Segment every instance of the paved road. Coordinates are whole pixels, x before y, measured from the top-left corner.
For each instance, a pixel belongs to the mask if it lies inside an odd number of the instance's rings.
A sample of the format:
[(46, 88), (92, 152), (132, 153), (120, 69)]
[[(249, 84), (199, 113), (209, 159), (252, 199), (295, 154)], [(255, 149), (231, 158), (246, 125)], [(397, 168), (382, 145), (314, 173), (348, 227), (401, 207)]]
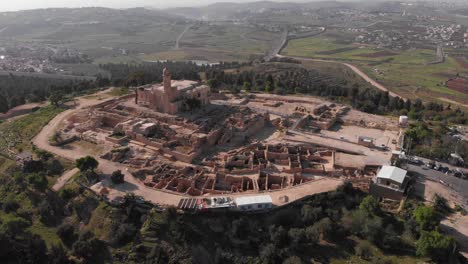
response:
[(414, 165), (408, 164), (407, 171), (412, 171), (420, 174), (424, 176), (429, 179), (439, 182), (441, 181), (445, 183), (444, 185), (448, 187), (453, 190), (463, 198), (465, 202), (465, 207), (468, 207), (468, 180), (461, 179), (451, 175), (447, 175), (439, 171), (434, 170), (430, 169), (423, 169), (423, 167)]
[(441, 165), (445, 167), (447, 167), (452, 170), (458, 169), (459, 170), (465, 173), (468, 173), (468, 169), (460, 167), (454, 166), (450, 164), (429, 159), (417, 156), (413, 156), (416, 158), (422, 161), (426, 164), (426, 163), (433, 162)]
[(270, 61), (272, 58), (277, 57), (278, 57), (278, 55), (285, 46), (287, 44), (288, 38), (288, 31), (286, 28), (282, 33), (281, 38), (276, 42), (272, 45), (277, 45), (272, 47), (268, 55), (264, 57), (265, 62), (266, 61)]

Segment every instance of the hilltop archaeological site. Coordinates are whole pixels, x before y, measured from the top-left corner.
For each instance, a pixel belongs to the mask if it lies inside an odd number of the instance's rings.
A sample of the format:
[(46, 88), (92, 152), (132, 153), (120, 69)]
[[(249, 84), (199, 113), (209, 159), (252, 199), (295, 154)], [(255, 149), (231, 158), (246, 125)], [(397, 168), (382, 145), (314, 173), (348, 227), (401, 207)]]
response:
[(397, 120), (361, 113), (342, 105), (307, 97), (248, 94), (235, 95), (211, 92), (209, 87), (193, 81), (172, 81), (169, 71), (164, 70), (163, 83), (139, 87), (131, 94), (81, 109), (68, 116), (62, 123), (57, 132), (62, 140), (57, 145), (70, 145), (91, 144), (101, 159), (125, 166), (132, 178), (150, 190), (178, 195), (182, 198), (199, 197), (233, 197), (237, 195), (249, 196), (274, 193), (280, 191), (282, 202), (288, 202), (288, 192), (294, 193), (297, 186), (311, 186), (325, 179), (351, 180), (363, 188), (368, 188), (368, 182), (382, 164), (390, 164), (393, 154), (399, 151), (402, 139)]

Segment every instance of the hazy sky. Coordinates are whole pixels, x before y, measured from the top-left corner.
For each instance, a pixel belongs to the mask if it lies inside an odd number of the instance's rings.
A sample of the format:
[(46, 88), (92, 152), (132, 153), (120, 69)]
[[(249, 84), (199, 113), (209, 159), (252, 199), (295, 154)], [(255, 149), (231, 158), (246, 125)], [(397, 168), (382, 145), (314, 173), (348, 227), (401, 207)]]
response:
[(0, 0), (0, 11), (14, 11), (18, 10), (31, 9), (55, 7), (77, 7), (92, 6), (107, 7), (120, 8), (138, 7), (147, 6), (160, 8), (178, 6), (189, 6), (209, 4), (215, 2), (251, 2), (254, 0)]

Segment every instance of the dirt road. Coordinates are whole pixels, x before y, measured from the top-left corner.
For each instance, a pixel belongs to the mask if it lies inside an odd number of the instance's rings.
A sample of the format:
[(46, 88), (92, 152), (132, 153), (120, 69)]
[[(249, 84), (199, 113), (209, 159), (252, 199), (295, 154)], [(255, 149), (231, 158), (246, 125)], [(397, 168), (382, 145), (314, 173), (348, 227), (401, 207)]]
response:
[(176, 50), (178, 50), (180, 47), (180, 42), (183, 37), (190, 29), (193, 25), (194, 24), (191, 24), (187, 26), (181, 34), (177, 37), (176, 42), (174, 48)]
[(34, 110), (32, 109), (43, 107), (47, 105), (46, 101), (41, 103), (32, 103), (20, 105), (13, 108), (9, 109), (7, 113), (4, 113), (0, 114), (0, 120), (15, 120), (15, 119), (28, 114), (32, 112)]
[(53, 185), (52, 189), (55, 191), (59, 191), (71, 178), (72, 177), (80, 171), (76, 168), (73, 169), (65, 172), (58, 178), (58, 179), (56, 183)]

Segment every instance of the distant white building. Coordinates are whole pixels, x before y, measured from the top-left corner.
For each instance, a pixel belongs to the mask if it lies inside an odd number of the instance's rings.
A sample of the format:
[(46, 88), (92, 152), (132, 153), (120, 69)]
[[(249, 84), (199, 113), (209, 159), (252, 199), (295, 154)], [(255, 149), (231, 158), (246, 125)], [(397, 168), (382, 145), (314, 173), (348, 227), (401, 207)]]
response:
[(259, 195), (257, 196), (247, 196), (239, 197), (235, 198), (235, 203), (237, 207), (238, 210), (245, 211), (252, 211), (268, 209), (272, 208), (272, 199), (270, 195)]

